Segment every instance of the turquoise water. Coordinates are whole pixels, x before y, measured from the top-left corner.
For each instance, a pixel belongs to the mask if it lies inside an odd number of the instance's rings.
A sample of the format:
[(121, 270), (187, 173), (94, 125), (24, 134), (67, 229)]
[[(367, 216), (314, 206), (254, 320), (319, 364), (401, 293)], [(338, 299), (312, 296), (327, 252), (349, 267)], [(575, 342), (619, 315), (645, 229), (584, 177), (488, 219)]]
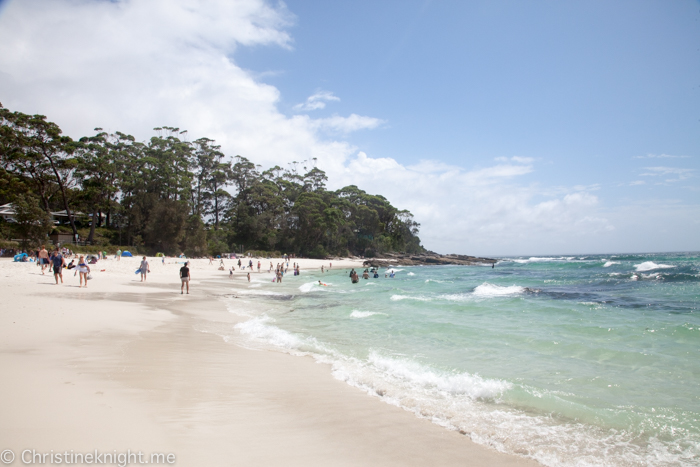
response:
[[(458, 266), (394, 267), (396, 278), (368, 279), (352, 285), (345, 270), (287, 275), (282, 285), (271, 283), (267, 274), (254, 275), (255, 282), (243, 293), (263, 302), (266, 311), (236, 326), (233, 337), (299, 354), (309, 354), (331, 364), (334, 376), (377, 397), (501, 451), (527, 456), (550, 466), (598, 465), (627, 466), (700, 465), (700, 253), (645, 255), (617, 255), (502, 259), (495, 268)], [(319, 278), (329, 286), (317, 285)]]

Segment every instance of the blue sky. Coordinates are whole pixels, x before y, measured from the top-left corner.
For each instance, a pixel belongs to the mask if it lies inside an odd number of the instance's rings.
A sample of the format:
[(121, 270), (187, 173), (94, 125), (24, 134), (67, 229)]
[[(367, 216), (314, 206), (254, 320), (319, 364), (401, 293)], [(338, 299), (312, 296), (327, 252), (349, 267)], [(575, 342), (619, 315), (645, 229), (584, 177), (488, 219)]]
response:
[[(236, 53), (239, 65), (265, 75), (263, 79), (282, 91), (280, 110), (293, 115), (295, 105), (318, 90), (329, 90), (342, 99), (318, 111), (318, 115), (355, 112), (387, 120), (378, 131), (353, 133), (349, 140), (370, 154), (410, 163), (429, 158), (460, 165), (488, 165), (496, 157), (531, 157), (543, 162), (537, 172), (529, 175), (530, 180), (551, 184), (598, 184), (616, 197), (683, 196), (676, 186), (656, 185), (639, 176), (651, 160), (634, 158), (652, 154), (694, 157), (679, 159), (666, 158), (663, 165), (698, 169), (700, 139), (700, 3), (691, 1), (565, 2), (534, 2), (386, 1), (323, 2), (290, 0), (286, 4), (297, 20), (291, 31), (294, 50), (258, 47), (243, 49)], [(640, 180), (648, 184), (622, 188), (617, 185)]]
[(196, 2), (189, 0), (100, 1), (16, 0), (0, 4), (0, 101), (8, 108), (47, 115), (75, 138), (89, 133), (96, 125), (146, 138), (154, 126), (171, 125), (189, 129), (191, 135), (214, 137), (229, 155), (241, 154), (265, 166), (316, 157), (332, 189), (352, 183), (414, 213), (421, 224), (423, 245), (436, 251), (491, 255), (700, 250), (700, 1), (377, 1), (327, 2), (292, 0), (282, 4), (253, 0)]

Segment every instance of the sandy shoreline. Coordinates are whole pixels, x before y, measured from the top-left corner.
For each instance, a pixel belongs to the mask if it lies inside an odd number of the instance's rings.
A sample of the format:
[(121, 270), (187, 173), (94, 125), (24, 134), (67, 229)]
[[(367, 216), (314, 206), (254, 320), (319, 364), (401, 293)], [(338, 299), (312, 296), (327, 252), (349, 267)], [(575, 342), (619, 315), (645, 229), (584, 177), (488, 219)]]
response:
[[(228, 312), (222, 297), (232, 294), (232, 287), (247, 285), (246, 272), (237, 270), (232, 281), (227, 274), (232, 261), (226, 260), (226, 271), (220, 271), (206, 260), (193, 260), (191, 295), (179, 295), (178, 260), (150, 258), (151, 272), (146, 283), (139, 282), (137, 258), (124, 258), (118, 262), (112, 259), (97, 263), (88, 289), (77, 289), (78, 278), (66, 271), (63, 286), (53, 285), (53, 276), (42, 276), (37, 266), (0, 259), (0, 294), (3, 304), (0, 314), (0, 358), (3, 375), (0, 408), (0, 450), (11, 449), (18, 458), (26, 448), (42, 452), (141, 451), (145, 453), (175, 453), (177, 465), (193, 466), (256, 465), (397, 465), (540, 465), (530, 460), (505, 455), (472, 443), (468, 438), (384, 403), (332, 377), (327, 366), (279, 352), (249, 350), (227, 342), (210, 330), (223, 323), (232, 326), (242, 318)], [(321, 261), (299, 260), (303, 270), (320, 268)], [(361, 262), (333, 262), (333, 268), (361, 267)], [(254, 308), (254, 298), (240, 303)], [(17, 458), (12, 465), (23, 465)]]

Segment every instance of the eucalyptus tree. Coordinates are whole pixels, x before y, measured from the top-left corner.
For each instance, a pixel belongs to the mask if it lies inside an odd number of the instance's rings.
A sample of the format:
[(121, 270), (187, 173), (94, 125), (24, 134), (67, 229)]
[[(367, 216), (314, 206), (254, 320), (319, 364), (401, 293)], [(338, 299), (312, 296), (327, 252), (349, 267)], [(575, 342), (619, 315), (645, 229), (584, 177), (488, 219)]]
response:
[(43, 243), (52, 226), (49, 214), (41, 208), (38, 198), (31, 194), (17, 194), (13, 200), (13, 204), (15, 211), (15, 219), (17, 222), (18, 229), (22, 237), (22, 247), (26, 249), (32, 246), (36, 246)]
[(115, 134), (111, 135), (96, 127), (97, 134), (91, 137), (84, 137), (79, 140), (76, 152), (76, 176), (79, 180), (82, 188), (82, 197), (91, 214), (92, 221), (87, 241), (93, 244), (96, 225), (101, 222), (102, 212), (110, 210), (111, 200), (118, 190), (116, 182), (119, 176), (119, 136)]
[(206, 138), (201, 138), (194, 141), (193, 164), (194, 173), (191, 194), (191, 204), (192, 214), (202, 216), (209, 215), (213, 216), (215, 230), (218, 230), (221, 219), (231, 200), (231, 195), (226, 189), (234, 180), (234, 173), (231, 160), (227, 161), (219, 145), (215, 145), (213, 140)]
[(53, 185), (57, 187), (74, 235), (78, 234), (69, 202), (69, 190), (73, 182), (72, 176), (77, 163), (73, 155), (75, 145), (70, 137), (62, 135), (62, 131), (57, 124), (47, 121), (45, 116), (24, 114), (20, 112), (12, 112), (0, 106), (0, 121), (2, 142), (2, 156), (4, 169), (32, 180), (47, 214), (50, 212), (50, 192)]

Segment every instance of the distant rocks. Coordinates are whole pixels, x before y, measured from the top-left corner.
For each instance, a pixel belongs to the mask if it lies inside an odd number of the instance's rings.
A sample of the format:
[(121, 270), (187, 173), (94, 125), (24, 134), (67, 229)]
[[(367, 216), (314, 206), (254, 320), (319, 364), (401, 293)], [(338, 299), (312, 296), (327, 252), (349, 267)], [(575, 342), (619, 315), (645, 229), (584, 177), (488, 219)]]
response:
[(364, 259), (363, 266), (368, 267), (385, 267), (391, 265), (411, 266), (426, 265), (490, 265), (494, 264), (499, 260), (488, 258), (484, 258), (465, 255), (458, 255), (454, 254), (448, 255), (442, 255), (432, 252), (411, 255), (407, 254), (389, 253), (379, 255), (373, 258)]

